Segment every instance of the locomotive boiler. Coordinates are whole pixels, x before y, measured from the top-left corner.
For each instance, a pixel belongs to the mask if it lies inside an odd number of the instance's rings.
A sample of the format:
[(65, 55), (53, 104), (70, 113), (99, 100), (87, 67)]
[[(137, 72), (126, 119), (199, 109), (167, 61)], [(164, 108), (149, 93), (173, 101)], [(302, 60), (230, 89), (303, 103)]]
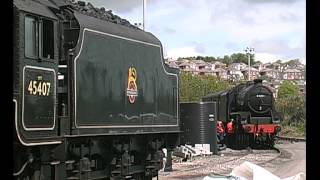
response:
[(177, 145), (179, 131), (178, 69), (171, 68), (164, 63), (161, 42), (152, 34), (139, 29), (129, 24), (124, 20), (106, 11), (102, 12), (103, 17), (91, 16), (89, 10), (79, 9), (84, 4), (60, 0), (13, 0), (14, 29), (13, 84), (14, 134), (14, 160), (13, 175), (15, 179), (150, 179), (158, 174), (158, 170), (162, 168), (163, 153), (161, 148), (167, 148), (169, 152)]

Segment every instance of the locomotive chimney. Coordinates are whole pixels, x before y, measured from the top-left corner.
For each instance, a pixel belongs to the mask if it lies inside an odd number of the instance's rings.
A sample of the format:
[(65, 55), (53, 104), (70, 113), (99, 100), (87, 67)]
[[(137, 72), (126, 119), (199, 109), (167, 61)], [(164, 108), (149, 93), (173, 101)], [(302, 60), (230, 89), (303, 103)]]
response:
[(262, 83), (262, 79), (254, 79), (254, 84)]

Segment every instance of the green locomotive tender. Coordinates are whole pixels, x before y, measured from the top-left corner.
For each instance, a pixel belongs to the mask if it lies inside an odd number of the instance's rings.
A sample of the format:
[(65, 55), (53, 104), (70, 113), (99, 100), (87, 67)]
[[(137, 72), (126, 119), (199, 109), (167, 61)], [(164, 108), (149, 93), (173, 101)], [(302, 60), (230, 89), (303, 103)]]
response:
[(166, 148), (170, 151), (177, 145), (179, 131), (178, 70), (169, 67), (164, 63), (161, 42), (152, 34), (136, 28), (128, 27), (89, 16), (77, 11), (71, 4), (61, 0), (40, 1), (34, 0), (14, 0), (14, 67), (13, 97), (14, 113), (14, 169), (13, 176), (17, 179), (148, 179), (158, 175), (158, 170), (162, 168), (163, 153), (161, 148)]

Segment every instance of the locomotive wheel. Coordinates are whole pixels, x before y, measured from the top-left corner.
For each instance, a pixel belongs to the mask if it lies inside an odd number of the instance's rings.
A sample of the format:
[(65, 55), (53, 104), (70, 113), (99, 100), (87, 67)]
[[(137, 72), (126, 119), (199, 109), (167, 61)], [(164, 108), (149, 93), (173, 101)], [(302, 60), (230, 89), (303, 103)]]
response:
[(131, 180), (143, 180), (144, 176), (144, 173), (138, 173), (133, 175), (133, 179)]
[(248, 146), (252, 148), (254, 147), (254, 142), (255, 144), (254, 139), (254, 135), (252, 134), (248, 134), (248, 142), (249, 140), (248, 144), (249, 142)]
[(234, 139), (236, 139), (236, 143), (237, 149), (241, 149), (244, 148), (245, 144), (244, 143), (244, 134), (240, 132), (236, 134), (236, 138)]
[(275, 142), (274, 136), (272, 135), (268, 136), (267, 136), (266, 140), (267, 146), (269, 146), (271, 148), (274, 146)]

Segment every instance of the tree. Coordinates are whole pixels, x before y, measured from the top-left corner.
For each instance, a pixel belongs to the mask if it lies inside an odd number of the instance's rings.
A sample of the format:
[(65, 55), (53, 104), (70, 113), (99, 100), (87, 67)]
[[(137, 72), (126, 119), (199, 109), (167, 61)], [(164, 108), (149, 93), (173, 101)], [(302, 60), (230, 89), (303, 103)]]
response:
[(207, 62), (217, 61), (216, 60), (216, 58), (212, 56), (206, 56), (205, 58), (204, 56), (204, 61)]
[(228, 65), (232, 63), (232, 59), (227, 55), (225, 55), (222, 60), (222, 64), (223, 62), (224, 64)]
[(282, 64), (282, 61), (281, 60), (277, 60), (276, 62), (275, 60), (275, 63)]
[[(297, 85), (296, 85), (289, 81), (284, 81), (282, 85), (279, 88), (278, 94), (278, 98), (275, 103), (277, 111), (281, 113), (283, 116), (282, 123), (285, 127), (290, 126), (289, 130), (293, 126), (295, 130), (291, 131), (300, 135), (305, 135), (306, 112), (306, 105), (305, 96), (301, 95), (298, 89)], [(286, 129), (288, 128), (283, 128)]]
[[(239, 53), (235, 53), (231, 55), (231, 60), (232, 58), (233, 63), (244, 63), (248, 65), (248, 58), (247, 54)], [(253, 65), (254, 63), (254, 55), (252, 54), (250, 54), (250, 64)]]
[(284, 64), (287, 64), (292, 67), (296, 67), (300, 64), (301, 64), (299, 60), (300, 59), (292, 59), (294, 60), (290, 60)]
[(193, 75), (189, 73), (182, 72), (180, 76), (180, 101), (183, 102), (198, 102), (202, 99), (201, 98), (209, 94), (228, 89), (229, 88), (229, 84), (225, 81), (219, 80), (217, 77), (213, 76), (205, 76)]
[(296, 85), (289, 81), (284, 81), (280, 87), (279, 88), (278, 93), (278, 97), (281, 98), (293, 96), (297, 96), (301, 94), (300, 93), (297, 85)]
[(197, 58), (195, 57), (179, 57), (178, 60), (186, 59), (191, 60), (195, 60)]
[(201, 56), (198, 56), (197, 55), (196, 60), (202, 60), (205, 59)]
[(257, 63), (262, 64), (262, 62), (260, 61), (255, 61), (254, 64), (259, 64)]
[(224, 61), (223, 60), (223, 58), (219, 57), (217, 57), (216, 60), (220, 62)]
[(306, 110), (305, 99), (303, 96), (299, 95), (297, 96), (290, 96), (279, 98), (277, 99), (276, 103), (276, 107), (277, 111), (282, 113), (283, 115), (283, 124), (286, 125), (299, 125), (299, 124), (303, 126), (305, 125), (306, 114)]

